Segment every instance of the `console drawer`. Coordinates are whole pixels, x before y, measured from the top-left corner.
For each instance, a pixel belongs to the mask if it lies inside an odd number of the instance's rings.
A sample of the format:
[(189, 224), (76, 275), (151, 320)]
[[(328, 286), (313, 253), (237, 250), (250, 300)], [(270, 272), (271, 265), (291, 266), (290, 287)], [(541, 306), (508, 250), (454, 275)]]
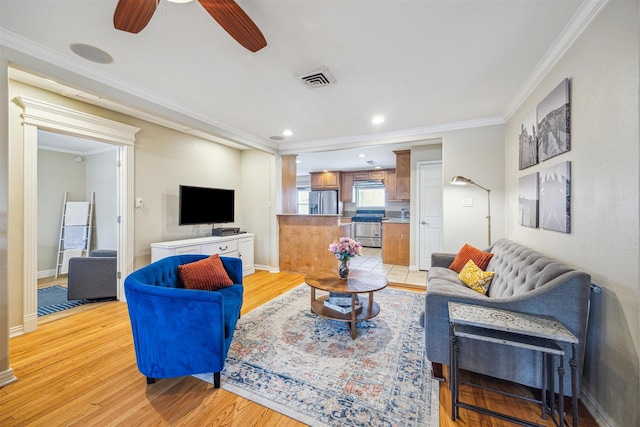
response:
[(238, 242), (237, 238), (232, 240), (224, 241), (220, 242), (204, 243), (200, 245), (200, 249), (202, 254), (211, 255), (215, 254), (232, 256), (234, 252), (236, 257), (238, 253)]

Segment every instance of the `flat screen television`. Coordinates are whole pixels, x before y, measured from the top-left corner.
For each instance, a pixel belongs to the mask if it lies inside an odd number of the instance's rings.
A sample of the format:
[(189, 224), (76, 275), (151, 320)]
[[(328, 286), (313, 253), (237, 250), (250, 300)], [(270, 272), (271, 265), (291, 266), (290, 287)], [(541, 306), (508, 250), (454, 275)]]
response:
[(203, 187), (180, 185), (179, 190), (179, 225), (216, 224), (234, 222), (234, 189), (226, 189)]

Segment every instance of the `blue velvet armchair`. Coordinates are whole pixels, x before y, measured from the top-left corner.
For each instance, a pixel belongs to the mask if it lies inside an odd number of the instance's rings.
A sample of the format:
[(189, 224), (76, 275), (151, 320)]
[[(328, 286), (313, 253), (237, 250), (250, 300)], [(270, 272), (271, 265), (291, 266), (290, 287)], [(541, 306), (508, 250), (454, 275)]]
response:
[(178, 271), (178, 266), (204, 259), (207, 255), (190, 255), (171, 256), (161, 259), (132, 273), (125, 279), (124, 286), (132, 330), (138, 368), (150, 385), (157, 379), (207, 373), (213, 373), (214, 387), (220, 387), (220, 373), (223, 369), (243, 301), (242, 262), (239, 258), (220, 257), (227, 273), (234, 284), (217, 290), (209, 291), (185, 289)]

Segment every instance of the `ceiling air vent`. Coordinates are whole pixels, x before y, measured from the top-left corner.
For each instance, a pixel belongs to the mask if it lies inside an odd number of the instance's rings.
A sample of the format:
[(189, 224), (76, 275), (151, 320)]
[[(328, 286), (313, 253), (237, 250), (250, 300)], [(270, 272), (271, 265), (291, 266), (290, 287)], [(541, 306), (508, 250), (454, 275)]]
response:
[(326, 86), (337, 83), (335, 79), (331, 74), (326, 67), (321, 67), (310, 71), (294, 74), (295, 77), (304, 85), (309, 89), (312, 89)]

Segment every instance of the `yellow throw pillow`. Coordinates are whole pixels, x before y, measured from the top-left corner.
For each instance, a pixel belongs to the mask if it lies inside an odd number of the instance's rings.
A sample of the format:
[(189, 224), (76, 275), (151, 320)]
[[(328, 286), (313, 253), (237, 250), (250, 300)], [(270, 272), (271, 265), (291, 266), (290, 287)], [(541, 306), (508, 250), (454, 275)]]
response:
[(465, 265), (457, 277), (470, 288), (482, 294), (485, 294), (494, 275), (494, 272), (483, 271), (470, 259)]

